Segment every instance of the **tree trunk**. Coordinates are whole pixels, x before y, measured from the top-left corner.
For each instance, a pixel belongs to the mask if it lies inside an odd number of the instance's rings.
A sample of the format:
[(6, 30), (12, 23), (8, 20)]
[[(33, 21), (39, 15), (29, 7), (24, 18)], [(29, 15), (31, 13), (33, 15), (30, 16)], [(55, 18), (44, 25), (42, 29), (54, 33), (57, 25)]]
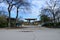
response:
[(59, 19), (58, 17), (58, 21), (59, 23)]
[(8, 8), (9, 16), (8, 20), (9, 18), (8, 23), (8, 27), (10, 28), (11, 27), (11, 23), (10, 16), (11, 18), (11, 13), (10, 13), (13, 6), (14, 5), (10, 5), (10, 3)]
[[(17, 10), (16, 19), (16, 23), (19, 21), (17, 21), (18, 19), (18, 7)], [(17, 26), (18, 25), (16, 25), (16, 26)]]
[(54, 24), (54, 28), (56, 25), (55, 15), (53, 15), (54, 20), (53, 18), (54, 23), (53, 21)]
[(10, 23), (10, 10), (9, 12), (9, 20), (8, 25), (9, 29), (11, 24)]
[(8, 21), (8, 26), (10, 29), (10, 6), (9, 4), (8, 10), (9, 14)]

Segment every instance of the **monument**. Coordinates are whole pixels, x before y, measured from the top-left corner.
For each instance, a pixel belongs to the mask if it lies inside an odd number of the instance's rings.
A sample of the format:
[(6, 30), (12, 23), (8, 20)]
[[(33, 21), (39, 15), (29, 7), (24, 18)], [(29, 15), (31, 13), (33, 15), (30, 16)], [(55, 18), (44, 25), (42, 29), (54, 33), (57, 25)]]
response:
[(27, 20), (28, 24), (31, 24), (32, 19), (34, 21), (38, 19), (34, 18), (27, 18), (24, 20)]

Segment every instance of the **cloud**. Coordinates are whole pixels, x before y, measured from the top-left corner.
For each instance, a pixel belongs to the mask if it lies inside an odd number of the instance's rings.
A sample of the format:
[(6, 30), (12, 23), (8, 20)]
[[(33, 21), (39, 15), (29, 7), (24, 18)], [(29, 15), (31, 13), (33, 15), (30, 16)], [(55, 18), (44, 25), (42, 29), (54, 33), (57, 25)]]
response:
[(22, 16), (25, 18), (35, 18), (39, 19), (38, 15), (41, 13), (39, 12), (41, 7), (45, 5), (45, 1), (43, 0), (32, 0), (31, 4), (32, 3), (33, 4), (32, 9), (30, 15), (29, 13)]
[[(31, 13), (27, 12), (27, 14), (23, 14), (25, 13), (22, 11), (19, 12), (19, 16), (22, 16), (24, 18), (35, 18), (39, 19), (38, 15), (41, 13), (39, 12), (41, 7), (44, 7), (45, 5), (45, 1), (47, 0), (28, 0), (32, 3), (30, 4), (33, 4), (31, 9)], [(16, 17), (16, 8), (13, 8), (11, 12), (11, 16), (14, 17)], [(4, 3), (1, 3), (0, 6), (6, 7), (7, 10), (8, 5)]]
[(40, 13), (39, 14), (40, 8), (45, 4), (42, 4), (46, 2), (43, 0), (32, 0), (32, 4), (36, 6), (32, 6), (32, 11), (31, 9), (32, 13), (33, 14), (29, 14), (33, 17), (37, 17)]

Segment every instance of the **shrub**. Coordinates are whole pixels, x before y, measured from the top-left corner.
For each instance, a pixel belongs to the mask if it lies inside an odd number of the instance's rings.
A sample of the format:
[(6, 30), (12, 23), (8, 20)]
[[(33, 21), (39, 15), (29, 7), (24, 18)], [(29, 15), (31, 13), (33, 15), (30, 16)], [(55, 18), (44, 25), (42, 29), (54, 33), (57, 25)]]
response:
[(0, 28), (4, 28), (7, 27), (7, 23), (0, 23)]
[[(41, 26), (43, 26), (51, 28), (60, 28), (60, 21), (59, 23), (51, 23), (47, 22), (49, 23), (45, 23)], [(55, 24), (55, 26), (53, 25)]]

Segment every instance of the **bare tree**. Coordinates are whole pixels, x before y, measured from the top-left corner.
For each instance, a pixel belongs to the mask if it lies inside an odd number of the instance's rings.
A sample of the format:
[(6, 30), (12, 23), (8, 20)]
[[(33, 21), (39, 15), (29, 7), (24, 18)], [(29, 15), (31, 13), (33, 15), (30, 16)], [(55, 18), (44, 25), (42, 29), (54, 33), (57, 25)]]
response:
[(8, 8), (9, 18), (8, 22), (9, 20), (8, 25), (9, 29), (10, 27), (11, 23), (10, 25), (11, 20), (10, 22), (11, 13), (10, 13), (12, 9), (12, 7), (20, 2), (22, 0), (1, 0), (0, 2), (4, 2), (8, 4)]
[(10, 13), (13, 6), (12, 3), (13, 0), (10, 2), (7, 0), (5, 1), (7, 2), (9, 6), (8, 7), (9, 17), (9, 21), (8, 25), (10, 29), (10, 24), (11, 26), (10, 22), (10, 19), (11, 13)]
[(17, 10), (16, 21), (17, 22), (18, 15), (19, 7), (24, 6), (25, 6), (26, 10), (28, 7), (26, 6), (30, 4), (25, 0), (0, 0), (0, 4), (2, 2), (4, 2), (8, 4), (8, 8), (9, 18), (8, 22), (9, 20), (8, 25), (10, 29), (10, 24), (11, 26), (10, 21), (11, 13), (10, 13), (12, 9), (13, 6), (16, 6), (17, 8)]
[(52, 15), (53, 16), (54, 26), (56, 22), (56, 16), (59, 14), (56, 12), (59, 12), (55, 10), (59, 8), (60, 8), (60, 4), (59, 6), (60, 2), (59, 0), (49, 0), (49, 2), (46, 2), (47, 6), (44, 10), (48, 10)]
[[(16, 23), (17, 23), (19, 11), (19, 9), (26, 9), (26, 10), (30, 8), (30, 2), (29, 4), (28, 0), (27, 1), (25, 0), (20, 0), (20, 2), (16, 5), (17, 9), (16, 19)], [(25, 8), (20, 8), (23, 7)]]

